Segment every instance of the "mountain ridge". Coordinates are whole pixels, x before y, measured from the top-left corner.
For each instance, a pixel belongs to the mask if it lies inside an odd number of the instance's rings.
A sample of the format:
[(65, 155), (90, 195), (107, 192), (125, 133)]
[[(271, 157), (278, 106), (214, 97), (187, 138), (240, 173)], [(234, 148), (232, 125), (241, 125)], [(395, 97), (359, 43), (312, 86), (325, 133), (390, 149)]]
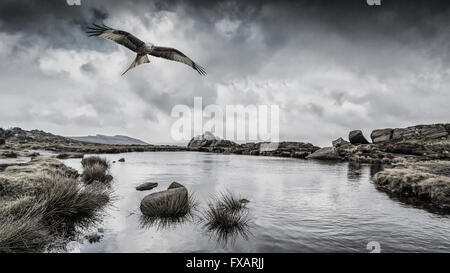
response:
[(99, 134), (95, 134), (97, 135), (79, 136), (67, 136), (67, 138), (74, 140), (91, 143), (104, 144), (125, 145), (148, 145), (150, 144), (139, 139), (130, 137), (125, 135), (118, 135), (110, 136)]

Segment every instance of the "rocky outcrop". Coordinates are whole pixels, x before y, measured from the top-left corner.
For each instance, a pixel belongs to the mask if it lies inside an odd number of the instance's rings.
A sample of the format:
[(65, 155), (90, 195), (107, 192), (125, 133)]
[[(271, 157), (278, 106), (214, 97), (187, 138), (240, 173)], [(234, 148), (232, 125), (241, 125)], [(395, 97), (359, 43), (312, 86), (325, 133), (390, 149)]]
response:
[(393, 133), (393, 129), (387, 128), (389, 129), (379, 129), (372, 131), (371, 136), (371, 138), (373, 143), (380, 143), (388, 141), (392, 138)]
[[(450, 213), (450, 177), (445, 173), (450, 174), (450, 164), (447, 162), (430, 162), (423, 165), (416, 163), (398, 166), (394, 168), (386, 169), (377, 173), (374, 177), (374, 182), (376, 187), (393, 195), (405, 198), (415, 203), (420, 203), (427, 204), (434, 208), (441, 210), (447, 213)], [(438, 166), (442, 172), (433, 172), (433, 166)]]
[(354, 131), (350, 131), (349, 135), (348, 139), (349, 138), (350, 143), (355, 144), (353, 145), (366, 144), (370, 144), (364, 136), (361, 130), (352, 130)]
[(350, 144), (350, 142), (343, 140), (345, 139), (339, 138), (333, 141), (332, 142), (332, 146), (335, 148)]
[(297, 142), (286, 142), (272, 143), (266, 142), (238, 144), (228, 140), (223, 140), (214, 136), (208, 132), (203, 135), (192, 138), (188, 145), (188, 149), (193, 151), (212, 152), (218, 153), (237, 154), (264, 156), (286, 157), (299, 158), (306, 158), (307, 156), (320, 148), (309, 143)]
[(231, 141), (221, 139), (215, 136), (210, 132), (205, 132), (204, 134), (195, 137), (191, 139), (187, 146), (189, 150), (197, 151), (210, 152), (222, 152), (220, 153), (230, 152), (234, 148), (238, 146), (238, 144)]
[(158, 186), (158, 183), (154, 182), (148, 182), (144, 183), (136, 187), (136, 190), (141, 191), (151, 190), (152, 189)]
[(371, 138), (374, 144), (361, 144), (357, 145), (347, 144), (339, 139), (333, 142), (333, 147), (335, 147), (339, 156), (345, 160), (363, 163), (376, 163), (389, 164), (399, 162), (406, 160), (408, 161), (444, 159), (446, 160), (450, 159), (450, 149), (449, 124), (436, 124), (432, 125), (421, 125), (404, 128), (400, 128), (392, 129), (390, 128), (374, 130), (371, 134)]
[(340, 160), (341, 158), (338, 154), (336, 149), (333, 147), (324, 147), (326, 148), (322, 148), (307, 156), (307, 159), (330, 160)]
[(405, 128), (400, 128), (390, 129), (392, 128), (374, 130), (371, 135), (373, 143), (380, 143), (390, 141), (413, 140), (419, 140), (423, 141), (430, 140), (434, 140), (448, 137), (450, 133), (450, 124), (434, 124), (430, 125), (421, 125), (413, 126)]

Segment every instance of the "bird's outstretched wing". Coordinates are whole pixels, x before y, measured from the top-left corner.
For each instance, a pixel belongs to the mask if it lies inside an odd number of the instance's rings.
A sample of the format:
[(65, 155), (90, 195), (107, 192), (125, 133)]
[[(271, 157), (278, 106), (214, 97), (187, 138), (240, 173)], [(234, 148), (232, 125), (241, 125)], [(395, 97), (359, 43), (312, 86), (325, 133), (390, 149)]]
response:
[(137, 54), (136, 58), (135, 59), (128, 69), (122, 73), (122, 76), (127, 72), (132, 69), (138, 66), (139, 65), (146, 63), (150, 63), (150, 62), (147, 55), (145, 54)]
[(178, 50), (173, 48), (163, 47), (154, 46), (149, 54), (156, 57), (159, 57), (186, 64), (186, 65), (190, 66), (194, 69), (201, 75), (206, 75), (206, 72), (203, 67), (200, 66), (193, 61), (184, 54)]
[(131, 34), (125, 31), (113, 29), (104, 25), (101, 26), (93, 23), (93, 26), (88, 28), (86, 32), (89, 36), (96, 36), (111, 40), (126, 47), (132, 51), (136, 51), (140, 47), (146, 44), (138, 38)]

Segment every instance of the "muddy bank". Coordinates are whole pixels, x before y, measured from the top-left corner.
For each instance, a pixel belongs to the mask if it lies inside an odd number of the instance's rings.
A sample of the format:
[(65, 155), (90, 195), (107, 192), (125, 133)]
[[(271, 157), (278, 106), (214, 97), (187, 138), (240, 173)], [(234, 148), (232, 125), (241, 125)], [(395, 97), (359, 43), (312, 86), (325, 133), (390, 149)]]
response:
[(373, 179), (376, 187), (392, 195), (408, 199), (407, 202), (415, 203), (423, 205), (427, 205), (444, 213), (450, 213), (450, 164), (446, 161), (433, 161), (422, 163), (407, 163), (388, 168), (375, 174)]

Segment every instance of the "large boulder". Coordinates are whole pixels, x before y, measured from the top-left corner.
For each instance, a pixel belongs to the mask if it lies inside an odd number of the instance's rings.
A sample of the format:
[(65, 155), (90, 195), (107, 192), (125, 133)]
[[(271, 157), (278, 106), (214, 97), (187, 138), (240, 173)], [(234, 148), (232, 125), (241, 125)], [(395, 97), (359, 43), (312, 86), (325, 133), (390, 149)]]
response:
[(370, 144), (364, 136), (361, 130), (354, 130), (349, 133), (349, 138), (348, 136), (350, 143), (351, 143), (355, 145), (364, 144)]
[(179, 183), (174, 181), (175, 182), (173, 182), (169, 185), (168, 189), (180, 188), (184, 188), (184, 187), (183, 185)]
[(338, 154), (336, 149), (333, 147), (324, 147), (326, 148), (322, 148), (307, 156), (306, 158), (309, 159), (330, 160), (339, 160), (341, 159)]
[(419, 132), (417, 127), (413, 126), (414, 127), (400, 128), (393, 129), (392, 134), (392, 140), (398, 140), (415, 138), (419, 136)]
[(375, 143), (380, 143), (388, 141), (392, 139), (393, 131), (393, 129), (389, 128), (385, 129), (379, 129), (372, 131), (371, 136), (372, 142)]
[(437, 139), (439, 138), (446, 137), (449, 135), (444, 125), (440, 124), (437, 124), (433, 125), (426, 125), (421, 128), (420, 133), (421, 137), (427, 139)]
[(140, 208), (141, 212), (145, 215), (151, 217), (179, 217), (185, 215), (189, 210), (189, 199), (188, 192), (186, 188), (180, 184), (173, 185), (171, 184), (172, 187), (164, 191), (152, 193), (148, 195), (141, 201)]

